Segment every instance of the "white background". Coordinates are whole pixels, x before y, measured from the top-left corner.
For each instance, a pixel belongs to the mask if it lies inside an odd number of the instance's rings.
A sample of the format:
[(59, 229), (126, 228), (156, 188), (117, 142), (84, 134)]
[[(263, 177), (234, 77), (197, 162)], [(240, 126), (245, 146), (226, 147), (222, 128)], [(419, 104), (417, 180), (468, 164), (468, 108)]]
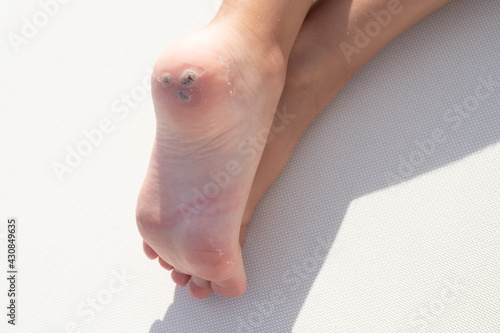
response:
[[(176, 39), (209, 23), (219, 4), (210, 0), (90, 2), (73, 0), (61, 5), (49, 21), (15, 50), (9, 40), (9, 33), (21, 35), (25, 17), (30, 22), (42, 9), (36, 0), (0, 3), (0, 157), (0, 271), (6, 271), (6, 220), (13, 215), (18, 219), (19, 290), (17, 332), (289, 332), (500, 332), (500, 4), (498, 0), (474, 1), (456, 0), (424, 20), (383, 49), (353, 78), (308, 130), (284, 171), (261, 203), (252, 223), (244, 253), (248, 274), (248, 291), (238, 299), (193, 299), (185, 289), (175, 287), (167, 272), (143, 255), (134, 217), (136, 198), (147, 167), (155, 126), (150, 96), (139, 96), (157, 55)], [(58, 177), (52, 166), (64, 162), (69, 149), (75, 149), (85, 138), (84, 132), (94, 130), (107, 118), (113, 129), (70, 172)], [(7, 284), (0, 284), (1, 331), (7, 331), (5, 311)], [(125, 109), (120, 95), (136, 93), (137, 105)], [(488, 90), (483, 82), (490, 76), (497, 85)], [(474, 103), (477, 88), (488, 97)]]

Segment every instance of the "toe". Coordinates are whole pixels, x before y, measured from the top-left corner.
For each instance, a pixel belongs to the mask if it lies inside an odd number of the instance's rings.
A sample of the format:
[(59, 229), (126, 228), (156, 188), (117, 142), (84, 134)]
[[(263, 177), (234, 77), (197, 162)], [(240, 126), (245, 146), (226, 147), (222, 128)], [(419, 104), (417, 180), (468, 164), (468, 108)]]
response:
[(189, 291), (191, 295), (197, 298), (202, 299), (206, 298), (210, 296), (212, 291), (210, 281), (209, 281), (196, 277), (193, 276), (189, 285)]
[(143, 250), (147, 257), (152, 260), (157, 258), (158, 256), (158, 254), (145, 242), (143, 242)]
[(190, 275), (185, 274), (178, 271), (174, 268), (172, 271), (171, 276), (172, 279), (178, 286), (183, 287), (188, 283), (191, 277)]
[(159, 263), (161, 267), (162, 267), (167, 270), (169, 270), (169, 271), (173, 269), (173, 266), (169, 264), (161, 258), (159, 256), (158, 261)]
[(223, 281), (212, 281), (211, 286), (214, 292), (221, 296), (226, 297), (236, 297), (240, 296), (245, 292), (246, 288), (246, 274), (243, 268), (239, 273), (239, 274), (230, 279)]

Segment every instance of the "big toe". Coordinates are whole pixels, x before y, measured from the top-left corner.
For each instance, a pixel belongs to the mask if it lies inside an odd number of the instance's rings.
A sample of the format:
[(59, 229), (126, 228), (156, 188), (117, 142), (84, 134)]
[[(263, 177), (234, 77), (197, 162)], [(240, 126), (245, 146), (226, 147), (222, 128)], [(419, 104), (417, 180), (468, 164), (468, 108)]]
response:
[(222, 281), (212, 281), (211, 284), (212, 290), (217, 294), (221, 296), (231, 298), (241, 296), (245, 291), (247, 286), (246, 281), (246, 273), (244, 269), (241, 269), (237, 275), (229, 279)]

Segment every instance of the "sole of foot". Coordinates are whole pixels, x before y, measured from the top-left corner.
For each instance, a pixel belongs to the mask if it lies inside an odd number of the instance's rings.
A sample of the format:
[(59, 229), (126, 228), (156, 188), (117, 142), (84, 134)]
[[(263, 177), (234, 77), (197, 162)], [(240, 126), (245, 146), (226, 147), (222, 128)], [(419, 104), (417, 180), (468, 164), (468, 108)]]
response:
[(160, 257), (160, 264), (167, 269), (173, 269), (172, 277), (178, 285), (185, 285), (191, 277), (193, 285), (189, 289), (194, 297), (205, 298), (210, 288), (223, 297), (237, 297), (246, 290), (246, 277), (239, 240), (242, 217), (255, 174), (284, 84), (285, 74), (285, 63), (278, 48), (262, 44), (246, 31), (216, 23), (187, 37), (168, 48), (157, 61), (152, 76), (152, 91), (157, 124), (155, 141), (147, 174), (139, 196), (136, 213), (139, 232), (144, 239), (146, 255), (150, 258)]

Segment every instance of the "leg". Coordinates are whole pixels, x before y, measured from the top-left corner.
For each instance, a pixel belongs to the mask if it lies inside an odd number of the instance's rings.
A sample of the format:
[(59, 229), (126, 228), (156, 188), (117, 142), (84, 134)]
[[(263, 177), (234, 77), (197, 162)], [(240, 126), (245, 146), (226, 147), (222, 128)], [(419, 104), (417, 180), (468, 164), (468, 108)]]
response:
[(244, 27), (247, 33), (254, 35), (267, 45), (278, 45), (283, 58), (286, 62), (305, 17), (314, 0), (276, 0), (272, 1), (264, 0), (249, 0), (245, 1), (237, 0), (225, 0), (213, 22), (224, 22)]
[[(355, 45), (353, 38), (358, 28), (363, 28), (369, 22), (377, 21), (373, 15), (365, 15), (371, 11), (387, 17), (389, 0), (352, 0), (334, 1), (322, 0), (314, 5), (308, 15), (298, 36), (290, 57), (286, 83), (278, 108), (278, 113), (286, 108), (286, 112), (295, 118), (281, 131), (274, 133), (274, 138), (266, 146), (260, 162), (245, 211), (240, 237), (241, 244), (243, 244), (248, 226), (256, 206), (263, 195), (282, 170), (292, 153), (295, 146), (306, 129), (344, 85), (374, 54), (409, 27), (452, 0), (395, 1), (401, 4), (394, 10), (398, 13), (390, 15), (391, 20), (371, 42), (368, 46), (355, 53), (346, 52), (346, 48), (340, 48), (343, 43)], [(276, 117), (275, 122), (279, 123), (283, 120)]]
[(208, 296), (211, 288), (221, 296), (232, 297), (241, 295), (246, 287), (246, 278), (239, 240), (241, 221), (252, 183), (265, 143), (266, 136), (265, 129), (270, 127), (283, 88), (289, 54), (304, 18), (313, 0), (238, 1), (226, 0), (217, 16), (210, 25), (171, 46), (159, 58), (153, 71), (152, 91), (157, 123), (156, 136), (149, 168), (137, 203), (137, 225), (144, 242), (147, 256), (153, 258), (159, 255), (161, 265), (167, 269), (173, 269), (172, 278), (178, 285), (184, 285), (192, 278), (191, 294), (201, 298)]

